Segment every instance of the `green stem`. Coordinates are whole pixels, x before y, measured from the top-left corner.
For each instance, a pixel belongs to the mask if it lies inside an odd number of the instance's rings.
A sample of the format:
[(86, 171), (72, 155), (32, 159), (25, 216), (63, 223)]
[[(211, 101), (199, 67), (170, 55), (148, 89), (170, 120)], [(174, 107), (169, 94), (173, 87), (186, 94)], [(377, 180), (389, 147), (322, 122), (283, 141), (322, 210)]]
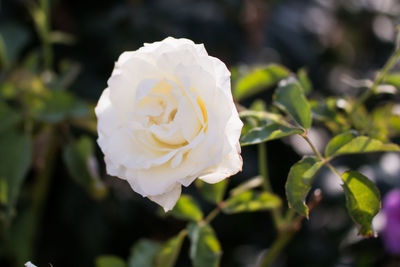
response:
[(336, 174), (341, 178), (341, 174), (340, 173), (329, 161), (330, 160), (322, 156), (316, 148), (314, 144), (312, 142), (308, 137), (306, 133), (301, 135), (309, 145), (312, 149), (316, 156), (328, 166), (330, 170)]
[(286, 246), (293, 237), (296, 232), (296, 231), (292, 230), (288, 230), (280, 233), (277, 238), (268, 250), (266, 255), (263, 259), (260, 265), (260, 267), (266, 267), (270, 266), (281, 253), (281, 252)]
[(40, 8), (42, 11), (44, 15), (44, 22), (42, 26), (43, 28), (41, 32), (42, 47), (43, 51), (44, 61), (44, 67), (47, 71), (48, 70), (52, 68), (53, 58), (53, 52), (51, 44), (50, 35), (50, 13), (49, 0), (40, 0)]
[[(263, 186), (264, 190), (271, 193), (273, 192), (269, 177), (268, 165), (267, 156), (267, 152), (266, 143), (262, 143), (257, 145), (258, 147), (258, 156), (259, 172), (263, 179)], [(279, 231), (280, 227), (281, 217), (281, 212), (279, 209), (275, 209), (271, 212), (274, 225), (277, 231)]]
[(376, 77), (371, 87), (368, 88), (356, 101), (352, 107), (350, 111), (350, 115), (352, 115), (358, 108), (360, 106), (369, 98), (374, 94), (375, 94), (378, 87), (383, 81), (385, 77), (388, 73), (395, 65), (398, 61), (400, 57), (400, 50), (398, 47), (390, 57)]
[(45, 206), (48, 193), (50, 186), (51, 178), (53, 173), (58, 147), (58, 139), (55, 133), (52, 127), (45, 130), (47, 135), (50, 143), (46, 151), (45, 162), (42, 167), (38, 169), (35, 178), (36, 182), (33, 188), (31, 210), (34, 215), (31, 222), (32, 226), (30, 228), (33, 233), (31, 233), (32, 239), (31, 252), (34, 252), (35, 245), (34, 247), (35, 238), (37, 235)]
[(203, 221), (205, 224), (209, 224), (221, 211), (221, 209), (218, 205), (214, 210), (211, 211)]
[(302, 139), (306, 139), (305, 140), (309, 145), (312, 149), (315, 155), (322, 161), (326, 162), (326, 160), (320, 153), (316, 148), (315, 146), (308, 137), (306, 132), (300, 136), (304, 138)]
[(258, 147), (258, 158), (259, 170), (260, 174), (263, 178), (263, 186), (266, 191), (271, 192), (272, 192), (272, 187), (270, 183), (269, 176), (267, 158), (267, 150), (265, 142), (257, 145)]

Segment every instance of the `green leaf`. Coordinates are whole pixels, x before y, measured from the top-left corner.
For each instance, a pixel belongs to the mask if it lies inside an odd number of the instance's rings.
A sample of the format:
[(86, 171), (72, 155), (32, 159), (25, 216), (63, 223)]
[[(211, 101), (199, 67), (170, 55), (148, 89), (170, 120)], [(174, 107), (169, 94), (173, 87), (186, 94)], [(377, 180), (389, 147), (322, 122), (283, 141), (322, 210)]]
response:
[(391, 74), (386, 74), (383, 81), (386, 83), (396, 87), (396, 88), (400, 89), (400, 74), (398, 73), (389, 73)]
[(259, 121), (263, 121), (274, 122), (278, 124), (290, 127), (291, 125), (287, 123), (284, 117), (279, 114), (274, 113), (265, 111), (264, 111), (244, 110), (239, 113), (240, 118), (242, 119), (253, 118), (258, 120)]
[(294, 209), (294, 210), (308, 219), (309, 215), (309, 210), (305, 203), (305, 200), (312, 186), (315, 175), (319, 169), (323, 166), (324, 162), (314, 157), (304, 157), (304, 158), (292, 166), (289, 172), (285, 188), (288, 201), (289, 207)]
[(251, 104), (250, 109), (250, 110), (257, 111), (266, 111), (267, 107), (265, 101), (261, 100), (262, 99), (258, 99), (256, 100)]
[(181, 195), (181, 196), (174, 207), (168, 214), (169, 214), (179, 219), (186, 220), (200, 221), (203, 217), (203, 214), (198, 204), (191, 196), (187, 195)]
[(112, 255), (104, 255), (97, 257), (95, 261), (95, 266), (98, 267), (126, 267), (126, 264), (124, 260), (119, 257)]
[(280, 83), (280, 85), (276, 92), (275, 97), (275, 103), (282, 109), (290, 115), (298, 124), (306, 129), (310, 127), (312, 122), (310, 105), (304, 95), (303, 90), (300, 85), (296, 80), (292, 78), (288, 78)]
[(355, 171), (349, 171), (342, 174), (343, 186), (345, 192), (346, 200), (346, 205), (349, 213), (353, 220), (358, 224), (360, 228), (359, 233), (364, 236), (369, 237), (374, 236), (371, 224), (374, 217), (379, 211), (381, 206), (380, 201), (380, 195), (379, 191), (373, 183), (366, 177), (360, 173)]
[(7, 64), (11, 64), (15, 62), (20, 54), (22, 50), (27, 44), (29, 40), (29, 32), (23, 27), (17, 23), (13, 22), (11, 23), (2, 23), (0, 27), (0, 36), (3, 42), (4, 55), (6, 60)]
[(0, 102), (0, 133), (5, 131), (13, 127), (18, 123), (20, 122), (22, 117), (20, 113), (15, 110), (11, 108), (5, 103), (4, 102)]
[(350, 127), (349, 123), (346, 119), (343, 114), (340, 113), (337, 109), (337, 104), (338, 100), (334, 98), (327, 98), (317, 101), (310, 101), (311, 108), (312, 112), (312, 116), (313, 118), (322, 122), (334, 133), (342, 132), (348, 130)]
[(226, 201), (224, 203), (222, 210), (225, 213), (230, 214), (244, 212), (250, 212), (276, 209), (282, 205), (281, 199), (276, 195), (266, 192), (246, 191), (239, 194), (235, 195), (231, 197)]
[(274, 123), (273, 123), (259, 127), (254, 128), (247, 133), (247, 134), (242, 137), (240, 141), (242, 146), (257, 144), (268, 141), (278, 139), (296, 134), (300, 134), (303, 133), (303, 130), (294, 128), (292, 128)]
[(156, 255), (160, 250), (160, 244), (151, 240), (147, 239), (140, 239), (133, 247), (131, 250), (131, 253), (128, 260), (128, 267), (138, 267), (136, 266), (145, 267), (154, 267)]
[(74, 180), (88, 191), (93, 197), (97, 198), (101, 198), (105, 196), (107, 192), (107, 189), (100, 178), (98, 171), (98, 166), (97, 161), (94, 155), (94, 143), (92, 139), (86, 136), (81, 136), (78, 140), (68, 144), (64, 147), (63, 158), (69, 173)]
[(212, 203), (217, 204), (222, 201), (223, 198), (227, 187), (228, 183), (226, 179), (219, 182), (215, 184), (210, 184), (203, 181), (197, 178), (195, 184), (203, 198)]
[(257, 68), (251, 71), (239, 79), (234, 87), (233, 92), (234, 99), (239, 100), (252, 96), (272, 86), (289, 75), (289, 70), (279, 65), (271, 64), (261, 68)]
[(86, 104), (81, 101), (77, 100), (74, 96), (69, 93), (65, 91), (57, 90), (51, 90), (43, 97), (42, 102), (35, 111), (38, 118), (43, 121), (52, 123), (56, 123), (68, 118), (78, 118), (85, 117), (89, 115), (89, 108)]
[(20, 189), (31, 163), (31, 141), (29, 137), (23, 134), (18, 133), (15, 131), (8, 131), (0, 134), (0, 183), (1, 203), (6, 206), (6, 217), (10, 218), (18, 197)]
[(308, 76), (307, 72), (304, 68), (300, 68), (297, 73), (297, 77), (305, 95), (309, 94), (312, 91), (313, 87), (311, 82)]
[(213, 229), (208, 224), (200, 225), (193, 222), (188, 225), (188, 234), (191, 241), (190, 252), (190, 257), (192, 261), (194, 267), (218, 267), (222, 253), (221, 246), (215, 234)]
[(173, 267), (179, 255), (182, 245), (183, 241), (187, 234), (187, 230), (182, 230), (178, 235), (174, 237), (169, 240), (164, 244), (159, 252), (156, 257), (155, 263), (155, 267)]
[(389, 143), (390, 144), (385, 144), (379, 140), (366, 136), (357, 136), (357, 134), (351, 132), (347, 132), (336, 136), (329, 142), (326, 148), (325, 153), (325, 157), (332, 157), (345, 154), (364, 153), (376, 152), (393, 151), (400, 151), (400, 147), (395, 144)]

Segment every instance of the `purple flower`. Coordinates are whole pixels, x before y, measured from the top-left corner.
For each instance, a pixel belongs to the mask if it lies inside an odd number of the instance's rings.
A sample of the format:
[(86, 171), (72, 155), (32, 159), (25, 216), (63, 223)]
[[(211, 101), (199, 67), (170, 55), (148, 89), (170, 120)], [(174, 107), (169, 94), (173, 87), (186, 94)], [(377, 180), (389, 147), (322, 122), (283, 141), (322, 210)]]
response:
[(396, 189), (389, 192), (385, 197), (383, 201), (383, 211), (386, 218), (386, 222), (382, 237), (383, 237), (384, 244), (387, 251), (392, 254), (400, 255), (400, 189)]

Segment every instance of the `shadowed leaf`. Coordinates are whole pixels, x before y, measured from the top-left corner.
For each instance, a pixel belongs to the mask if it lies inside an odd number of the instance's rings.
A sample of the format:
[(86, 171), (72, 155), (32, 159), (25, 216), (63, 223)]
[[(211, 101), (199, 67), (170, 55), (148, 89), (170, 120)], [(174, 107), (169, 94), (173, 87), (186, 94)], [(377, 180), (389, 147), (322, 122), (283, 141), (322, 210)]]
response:
[(306, 157), (292, 166), (289, 172), (288, 177), (286, 184), (286, 193), (288, 201), (289, 207), (292, 208), (300, 214), (307, 218), (309, 217), (309, 210), (305, 203), (305, 200), (312, 186), (313, 181), (316, 173), (322, 167), (324, 163), (318, 159), (313, 157)]
[(12, 216), (12, 212), (15, 205), (23, 182), (31, 163), (31, 141), (29, 137), (23, 134), (18, 133), (15, 131), (8, 131), (0, 134), (0, 195), (1, 202), (6, 208), (6, 218), (8, 219)]
[(201, 181), (203, 180), (197, 179), (195, 183), (201, 195), (208, 201), (212, 203), (216, 204), (222, 201), (223, 198), (228, 184), (227, 180), (222, 180), (222, 181), (215, 184), (211, 184)]
[(179, 255), (184, 239), (187, 234), (187, 230), (182, 230), (178, 235), (168, 240), (161, 248), (159, 252), (156, 257), (155, 263), (155, 267), (173, 267)]
[(241, 145), (244, 146), (248, 145), (257, 144), (268, 141), (278, 139), (296, 134), (300, 134), (303, 133), (303, 130), (294, 128), (292, 128), (274, 123), (263, 126), (254, 128), (241, 138)]
[(221, 246), (215, 234), (213, 229), (208, 224), (201, 225), (192, 222), (188, 226), (188, 234), (191, 242), (190, 249), (190, 257), (192, 261), (194, 267), (215, 267), (219, 266), (220, 259), (222, 254)]
[(286, 112), (301, 126), (306, 129), (310, 127), (312, 122), (310, 105), (304, 95), (303, 90), (297, 80), (291, 78), (282, 81), (279, 86), (275, 94), (275, 103), (282, 109)]
[(139, 266), (144, 267), (154, 267), (155, 262), (155, 258), (157, 254), (160, 250), (160, 244), (151, 240), (147, 239), (140, 239), (139, 241), (135, 243), (131, 250), (131, 253), (128, 259), (128, 267), (135, 267)]

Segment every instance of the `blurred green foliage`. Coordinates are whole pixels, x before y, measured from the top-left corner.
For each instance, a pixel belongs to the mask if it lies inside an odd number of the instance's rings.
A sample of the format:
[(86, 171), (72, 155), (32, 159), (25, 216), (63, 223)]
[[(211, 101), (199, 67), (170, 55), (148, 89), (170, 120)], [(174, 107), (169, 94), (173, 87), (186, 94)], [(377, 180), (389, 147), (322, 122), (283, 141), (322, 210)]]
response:
[[(343, 264), (344, 258), (353, 266), (395, 266), (399, 262), (384, 251), (379, 239), (359, 240), (351, 233), (355, 222), (361, 235), (374, 236), (372, 221), (380, 208), (380, 193), (399, 185), (398, 171), (392, 184), (380, 176), (384, 173), (376, 163), (382, 154), (371, 152), (398, 152), (400, 127), (399, 100), (400, 76), (397, 64), (400, 53), (395, 44), (395, 23), (400, 17), (392, 11), (400, 6), (395, 1), (385, 6), (373, 1), (242, 1), (161, 1), (100, 1), (2, 1), (0, 13), (0, 266), (22, 266), (28, 259), (43, 267), (50, 261), (54, 267), (65, 266), (127, 267), (140, 266), (251, 266), (257, 263), (261, 266), (314, 266)], [(114, 60), (122, 51), (137, 49), (142, 43), (159, 40), (168, 35), (187, 37), (205, 45), (210, 54), (218, 56), (231, 66), (233, 95), (244, 123), (241, 140), (245, 172), (213, 186), (198, 180), (184, 193), (174, 209), (165, 215), (132, 192), (126, 184), (106, 175), (100, 153), (95, 144), (96, 124), (93, 107), (112, 69)], [(329, 195), (329, 171), (340, 178), (343, 188), (341, 197)], [(358, 169), (366, 163), (379, 174), (369, 178)], [(300, 152), (297, 136), (310, 146), (310, 156)], [(259, 156), (259, 171), (256, 165), (256, 150), (266, 149)], [(323, 131), (326, 136), (312, 136), (315, 129)], [(323, 189), (323, 200), (316, 198), (319, 187)], [(342, 166), (351, 171), (338, 170)], [(344, 201), (349, 215), (345, 215)]]

